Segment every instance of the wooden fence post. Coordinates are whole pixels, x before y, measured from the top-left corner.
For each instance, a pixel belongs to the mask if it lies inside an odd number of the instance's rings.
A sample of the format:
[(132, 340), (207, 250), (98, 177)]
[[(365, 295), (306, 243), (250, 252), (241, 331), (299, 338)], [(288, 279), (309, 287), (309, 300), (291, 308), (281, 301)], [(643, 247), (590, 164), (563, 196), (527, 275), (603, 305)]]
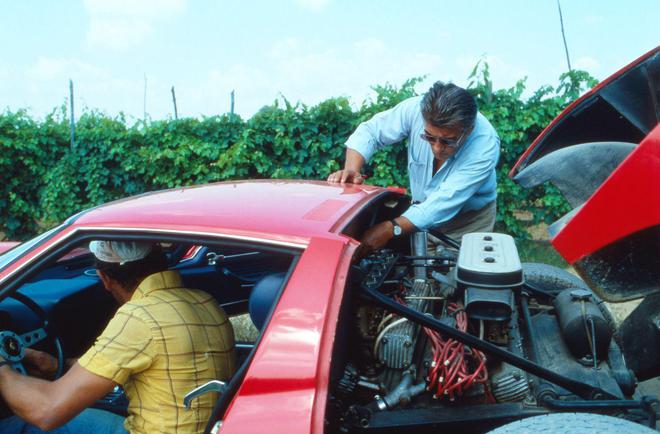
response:
[(175, 120), (178, 120), (178, 115), (176, 98), (174, 86), (172, 86), (171, 89), (172, 98), (173, 102), (174, 110), (174, 114)]
[(71, 79), (69, 80), (70, 102), (70, 149), (73, 150), (75, 145), (75, 131), (74, 108), (74, 92), (73, 83)]

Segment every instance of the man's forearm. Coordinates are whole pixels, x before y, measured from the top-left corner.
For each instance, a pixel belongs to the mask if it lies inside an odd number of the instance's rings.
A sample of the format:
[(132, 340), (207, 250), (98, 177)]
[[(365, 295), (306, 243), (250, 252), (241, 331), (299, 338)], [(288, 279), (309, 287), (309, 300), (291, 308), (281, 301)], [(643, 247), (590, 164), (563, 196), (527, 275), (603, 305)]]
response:
[(403, 216), (401, 216), (394, 219), (397, 223), (402, 229), (403, 233), (409, 233), (416, 232), (418, 229), (409, 219)]
[(346, 152), (346, 159), (344, 169), (347, 170), (352, 170), (358, 173), (360, 173), (365, 161), (364, 157), (357, 151), (347, 147)]
[(48, 381), (22, 375), (13, 370), (8, 366), (4, 366), (0, 368), (0, 393), (7, 404), (13, 411), (18, 416), (27, 422), (42, 428), (49, 428), (48, 420), (55, 412), (50, 408), (51, 404), (54, 400), (53, 383)]
[(0, 367), (0, 393), (14, 413), (27, 422), (37, 426), (43, 430), (51, 430), (67, 422), (87, 407), (105, 395), (116, 386), (115, 382), (95, 374), (82, 367), (79, 363), (75, 363), (64, 376), (53, 382), (21, 375), (6, 366)]

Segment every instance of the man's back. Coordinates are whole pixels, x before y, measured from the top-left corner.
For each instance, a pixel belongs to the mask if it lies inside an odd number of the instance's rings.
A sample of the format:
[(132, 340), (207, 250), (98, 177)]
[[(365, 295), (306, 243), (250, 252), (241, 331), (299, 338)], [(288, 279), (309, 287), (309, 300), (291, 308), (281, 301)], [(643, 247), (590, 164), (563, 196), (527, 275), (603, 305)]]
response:
[(95, 344), (78, 362), (88, 370), (123, 385), (130, 403), (126, 427), (133, 432), (200, 432), (205, 426), (217, 397), (214, 393), (203, 395), (194, 401), (190, 410), (183, 408), (183, 396), (194, 388), (214, 379), (229, 380), (235, 369), (235, 359), (233, 331), (224, 312), (218, 306), (214, 298), (202, 291), (183, 288), (179, 274), (173, 270), (149, 275), (136, 290), (132, 298), (119, 309)]

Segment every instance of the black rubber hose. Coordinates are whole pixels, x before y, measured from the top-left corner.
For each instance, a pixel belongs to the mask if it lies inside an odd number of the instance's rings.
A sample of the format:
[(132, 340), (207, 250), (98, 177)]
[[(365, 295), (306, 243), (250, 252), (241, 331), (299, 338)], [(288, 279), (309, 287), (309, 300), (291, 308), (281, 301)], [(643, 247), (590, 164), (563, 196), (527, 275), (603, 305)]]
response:
[(556, 299), (556, 294), (551, 293), (541, 289), (530, 283), (527, 282), (523, 283), (523, 289), (524, 289), (528, 291), (532, 294), (536, 296), (541, 296), (549, 298), (550, 300), (554, 300), (555, 297)]
[(523, 292), (520, 296), (521, 308), (523, 316), (524, 321), (528, 332), (528, 338), (530, 342), (531, 357), (533, 362), (540, 363), (540, 360), (535, 331), (532, 323), (528, 305), (528, 298), (527, 294)]
[[(520, 301), (523, 318), (528, 333), (528, 337), (530, 344), (530, 354), (533, 362), (539, 364), (541, 363), (537, 342), (538, 342), (528, 305), (528, 294), (523, 291), (520, 295)], [(544, 379), (539, 379), (539, 385), (536, 391), (537, 393), (537, 399), (539, 399), (543, 396), (555, 396), (555, 388), (549, 382)]]
[(460, 249), (461, 243), (457, 240), (454, 239), (448, 236), (439, 230), (437, 229), (432, 229), (432, 228), (427, 230), (430, 234), (439, 239), (446, 244), (451, 247), (455, 249)]

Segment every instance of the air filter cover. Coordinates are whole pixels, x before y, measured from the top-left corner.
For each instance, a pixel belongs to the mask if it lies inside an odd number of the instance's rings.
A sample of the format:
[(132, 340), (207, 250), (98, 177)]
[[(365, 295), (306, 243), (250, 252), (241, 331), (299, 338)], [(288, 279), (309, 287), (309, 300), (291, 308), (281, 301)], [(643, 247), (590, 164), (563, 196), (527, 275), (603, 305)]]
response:
[(455, 270), (456, 279), (460, 286), (471, 286), (485, 288), (511, 288), (521, 286), (524, 281), (522, 267), (514, 240), (511, 236), (505, 234), (480, 232), (463, 235), (457, 263)]

